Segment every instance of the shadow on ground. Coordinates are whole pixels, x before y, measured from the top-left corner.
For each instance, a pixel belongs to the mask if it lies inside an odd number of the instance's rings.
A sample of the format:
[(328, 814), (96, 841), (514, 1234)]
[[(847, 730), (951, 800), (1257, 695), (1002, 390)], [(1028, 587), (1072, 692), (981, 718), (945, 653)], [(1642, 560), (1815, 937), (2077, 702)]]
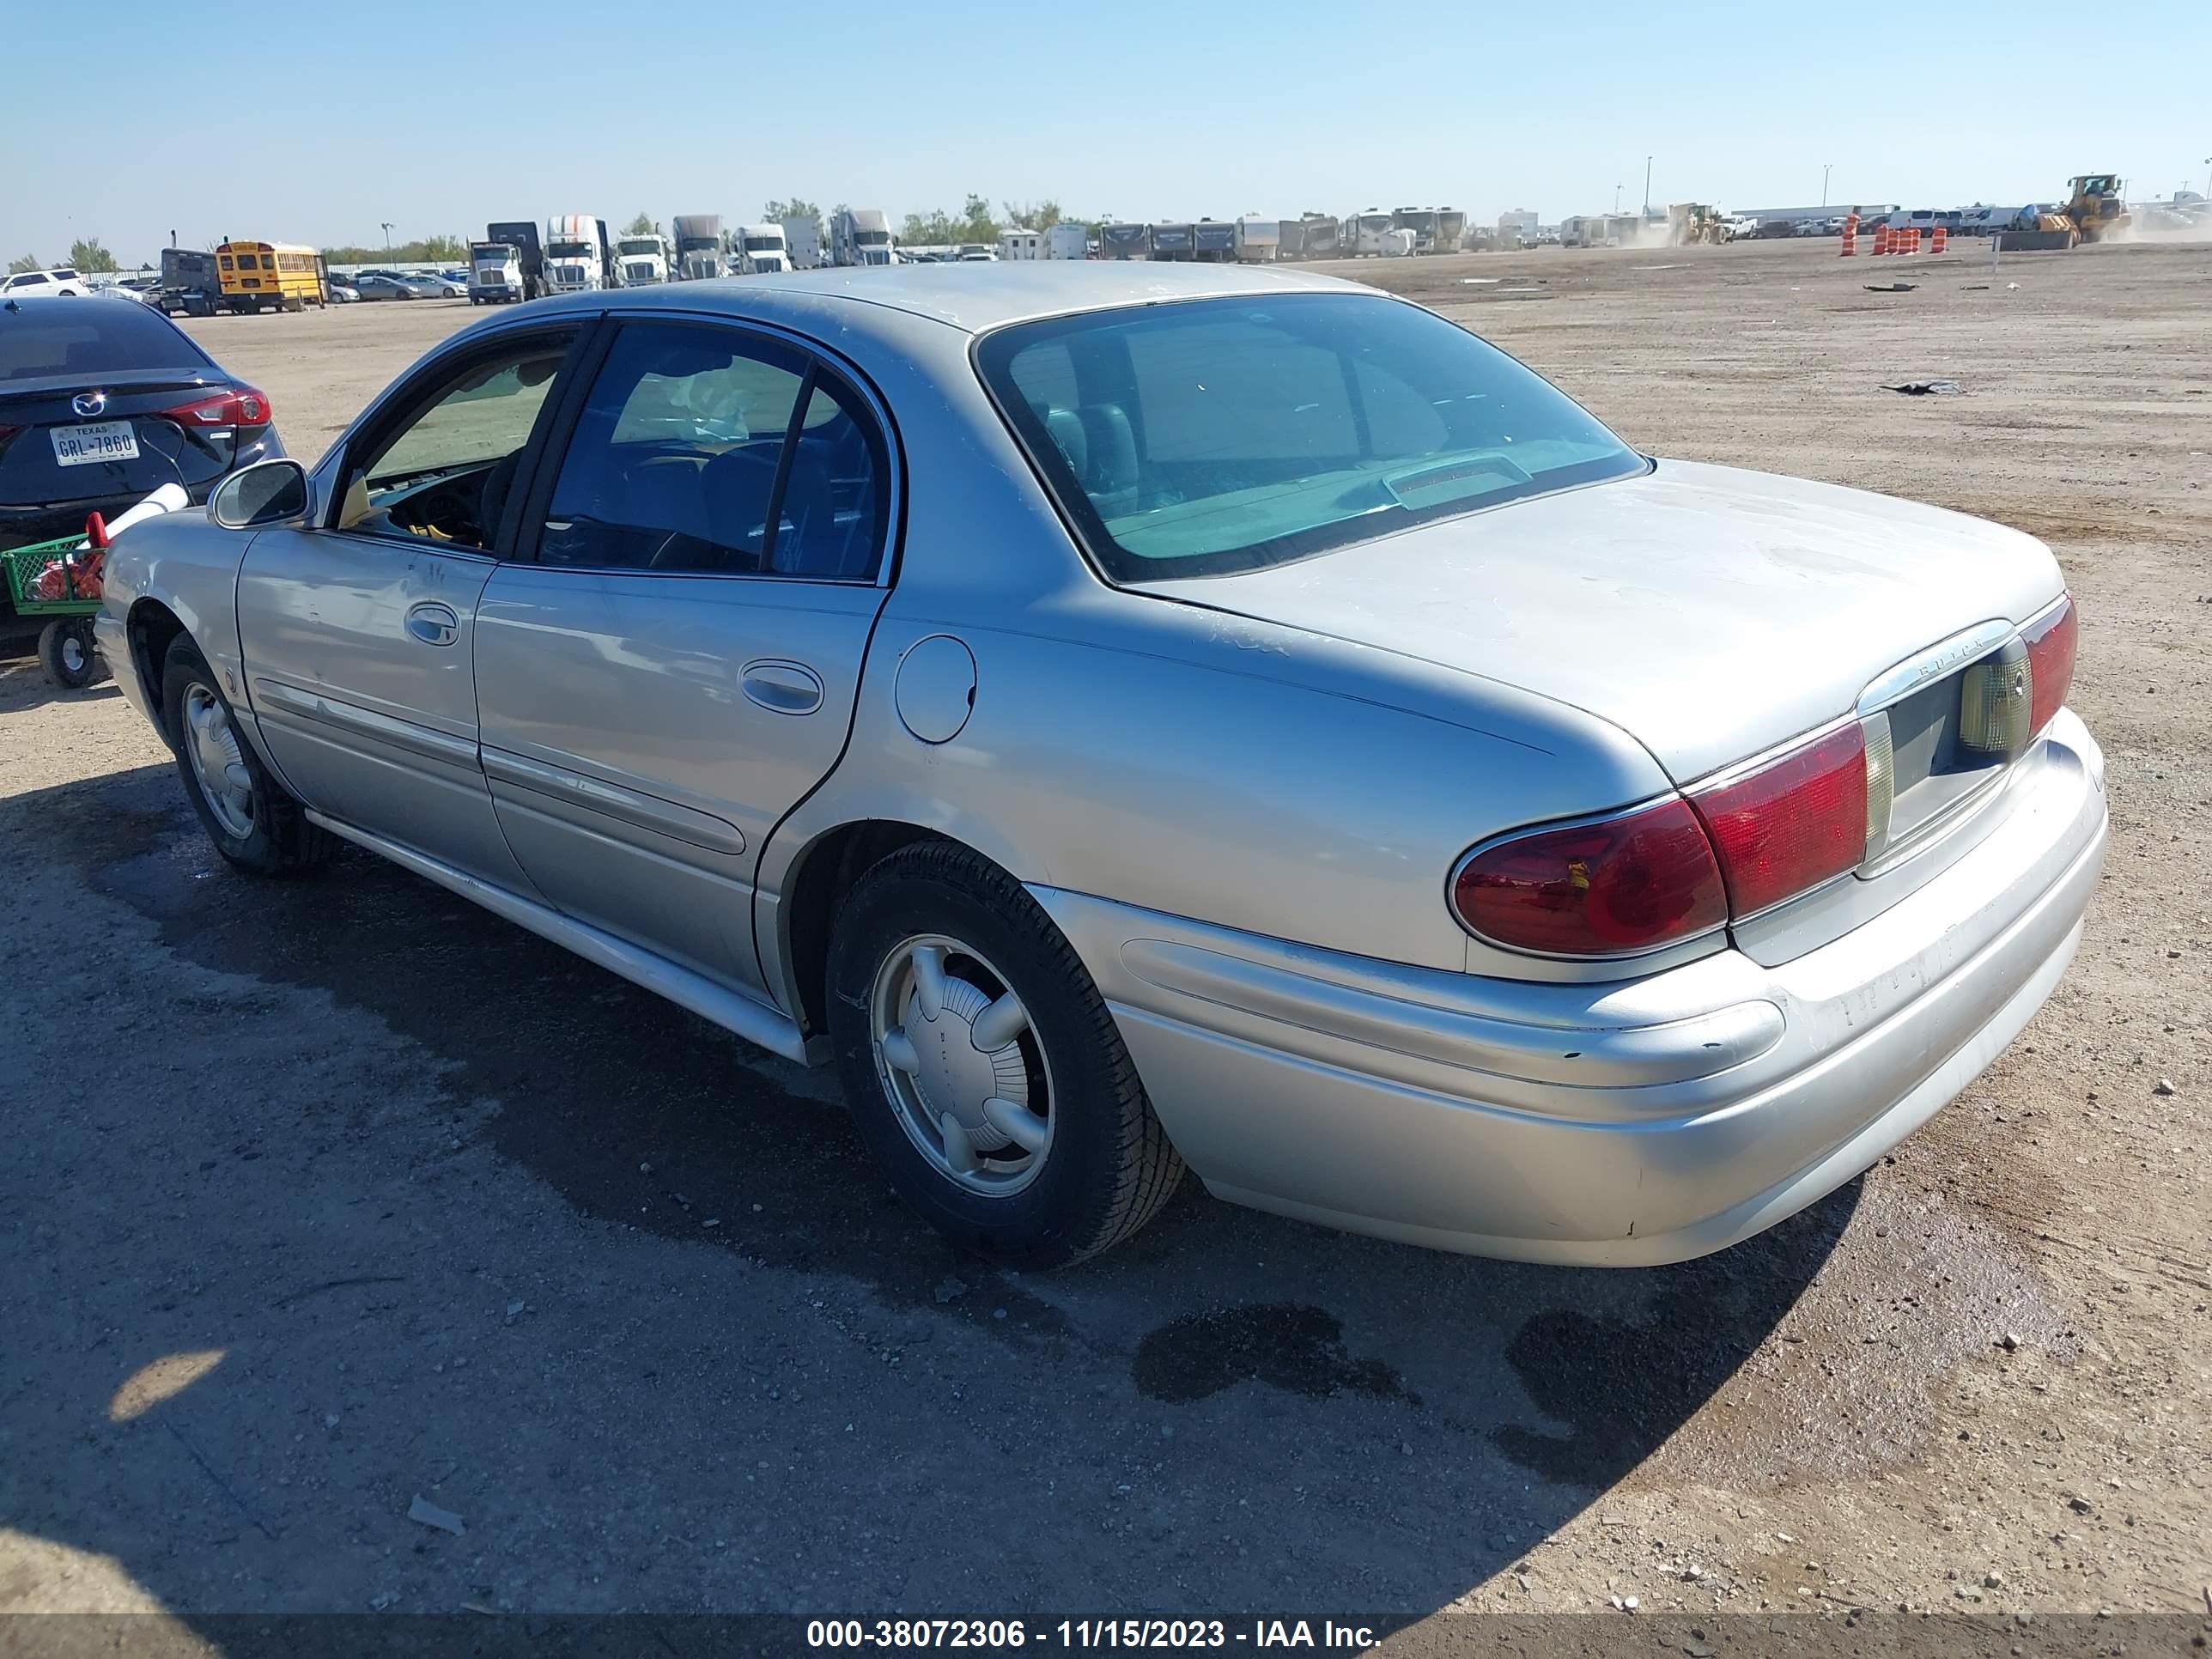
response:
[[(1496, 1572), (1667, 1443), (1762, 1348), (1831, 1256), (1859, 1200), (1858, 1185), (1725, 1255), (1665, 1270), (1613, 1275), (1474, 1261), (1349, 1237), (1221, 1206), (1190, 1182), (1158, 1223), (1121, 1252), (1066, 1274), (1017, 1280), (952, 1255), (872, 1175), (829, 1077), (792, 1067), (393, 867), (361, 854), (303, 880), (249, 881), (213, 856), (165, 769), (148, 768), (19, 799), (0, 811), (10, 840), (67, 848), (78, 893), (120, 901), (153, 928), (156, 947), (103, 946), (259, 981), (258, 989), (154, 988), (139, 1034), (206, 1030), (260, 1054), (249, 1085), (195, 1036), (149, 1061), (164, 1103), (76, 1091), (89, 1131), (60, 1111), (11, 1181), (24, 1205), (51, 1362), (4, 1395), (11, 1524), (107, 1556), (174, 1608), (495, 1605), (541, 1608), (942, 1610), (1012, 1581), (1057, 1615), (1107, 1595), (1121, 1607), (1330, 1606), (1425, 1613)], [(82, 1420), (145, 1355), (171, 1346), (254, 1353), (131, 1424)], [(1713, 1441), (1706, 1475), (1756, 1486), (1789, 1460)], [(471, 1517), (464, 1537), (404, 1520), (419, 1494)], [(52, 1180), (110, 1185), (90, 1212), (52, 1191)]]

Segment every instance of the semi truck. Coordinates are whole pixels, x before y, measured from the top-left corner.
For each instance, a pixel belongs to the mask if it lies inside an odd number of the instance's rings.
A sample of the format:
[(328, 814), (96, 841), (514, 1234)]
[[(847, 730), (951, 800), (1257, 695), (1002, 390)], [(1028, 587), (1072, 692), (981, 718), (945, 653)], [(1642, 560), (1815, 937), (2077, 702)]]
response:
[(726, 247), (720, 216), (710, 214), (677, 215), (672, 222), (676, 246), (673, 275), (676, 280), (701, 280), (725, 276)]
[(615, 244), (621, 282), (625, 286), (641, 286), (665, 283), (670, 280), (670, 250), (667, 240), (657, 233), (623, 236)]
[(211, 252), (169, 246), (161, 250), (160, 285), (155, 291), (155, 304), (166, 315), (213, 316), (221, 305), (220, 277), (216, 255)]
[(468, 291), (471, 305), (520, 301), (526, 297), (526, 279), (519, 249), (510, 241), (477, 241), (471, 244)]
[(781, 225), (777, 223), (758, 223), (738, 226), (737, 234), (736, 264), (738, 274), (763, 274), (784, 271), (791, 269), (787, 236)]
[(573, 215), (548, 218), (544, 246), (545, 265), (549, 291), (555, 293), (593, 291), (621, 286), (613, 246), (604, 219), (588, 216)]
[(534, 221), (492, 222), (487, 225), (484, 240), (489, 244), (502, 244), (514, 248), (520, 269), (525, 300), (540, 298), (549, 292), (545, 273), (544, 254), (538, 228)]
[(831, 229), (832, 262), (838, 266), (886, 266), (893, 264), (892, 239), (884, 214), (877, 209), (844, 209), (835, 214)]
[(801, 216), (783, 219), (782, 225), (791, 265), (793, 270), (811, 270), (817, 268), (823, 264), (823, 246), (820, 224), (815, 218)]

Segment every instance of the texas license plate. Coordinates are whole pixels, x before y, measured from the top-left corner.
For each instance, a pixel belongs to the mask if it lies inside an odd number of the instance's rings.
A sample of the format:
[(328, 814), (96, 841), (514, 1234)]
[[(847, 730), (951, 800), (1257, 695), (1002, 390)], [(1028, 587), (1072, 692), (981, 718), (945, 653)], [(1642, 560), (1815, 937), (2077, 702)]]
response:
[(54, 427), (50, 431), (57, 464), (63, 466), (137, 459), (139, 453), (133, 424), (127, 420)]

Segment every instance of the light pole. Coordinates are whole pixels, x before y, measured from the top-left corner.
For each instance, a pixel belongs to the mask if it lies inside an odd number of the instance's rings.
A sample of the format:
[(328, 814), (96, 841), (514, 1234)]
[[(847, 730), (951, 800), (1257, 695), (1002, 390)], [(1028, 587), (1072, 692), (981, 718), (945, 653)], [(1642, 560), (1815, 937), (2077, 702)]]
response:
[(1829, 186), (1829, 177), (1832, 167), (1832, 164), (1824, 164), (1823, 177), (1823, 187), (1820, 204), (1825, 208), (1828, 202)]
[(393, 228), (392, 223), (389, 222), (380, 222), (380, 227), (385, 233), (386, 242), (387, 259), (388, 263), (392, 258), (392, 249), (391, 233)]
[(1650, 217), (1650, 183), (1653, 156), (1647, 155), (1646, 173), (1644, 193), (1644, 217), (1647, 220)]
[(1620, 200), (1623, 185), (1617, 183), (1615, 188), (1615, 202), (1613, 210), (1613, 214), (1617, 216), (1620, 211)]

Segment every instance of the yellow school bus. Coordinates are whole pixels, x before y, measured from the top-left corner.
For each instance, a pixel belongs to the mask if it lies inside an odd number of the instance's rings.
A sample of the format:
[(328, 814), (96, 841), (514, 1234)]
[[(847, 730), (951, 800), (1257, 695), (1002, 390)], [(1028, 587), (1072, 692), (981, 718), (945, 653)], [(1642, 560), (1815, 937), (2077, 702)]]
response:
[(327, 305), (327, 285), (321, 254), (313, 247), (252, 241), (227, 240), (215, 249), (222, 307), (235, 312), (253, 312), (274, 307), (297, 313), (306, 304)]

